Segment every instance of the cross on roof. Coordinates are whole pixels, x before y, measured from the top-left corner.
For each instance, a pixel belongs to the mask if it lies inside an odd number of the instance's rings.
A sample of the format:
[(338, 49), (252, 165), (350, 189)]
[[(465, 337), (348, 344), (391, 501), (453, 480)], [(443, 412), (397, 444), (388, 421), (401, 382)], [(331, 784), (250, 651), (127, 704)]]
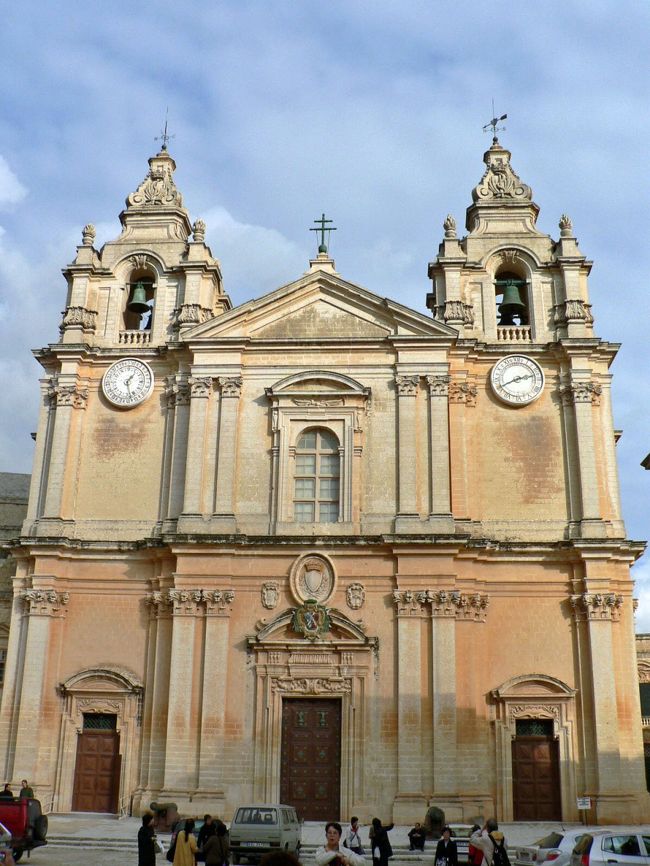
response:
[[(321, 238), (321, 242), (318, 248), (318, 253), (327, 253), (328, 249), (325, 243), (325, 232), (337, 231), (337, 228), (325, 224), (332, 223), (333, 220), (325, 218), (325, 214), (323, 213), (320, 219), (313, 220), (317, 225), (317, 227), (308, 229), (311, 231), (320, 232)], [(329, 234), (328, 239), (329, 241)]]

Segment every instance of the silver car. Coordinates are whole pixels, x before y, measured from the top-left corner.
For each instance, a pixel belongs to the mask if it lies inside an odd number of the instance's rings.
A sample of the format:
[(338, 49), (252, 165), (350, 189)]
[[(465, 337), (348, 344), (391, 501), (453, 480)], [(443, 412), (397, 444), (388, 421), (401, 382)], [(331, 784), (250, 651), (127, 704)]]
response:
[(584, 834), (573, 850), (570, 862), (571, 866), (601, 866), (601, 864), (626, 864), (626, 866), (650, 866), (650, 825), (619, 826), (618, 828), (593, 830)]
[(583, 827), (573, 828), (551, 832), (534, 843), (518, 848), (515, 860), (515, 866), (532, 866), (532, 864), (551, 863), (555, 866), (568, 866), (573, 850), (583, 835), (592, 829), (596, 830), (602, 828), (593, 828)]

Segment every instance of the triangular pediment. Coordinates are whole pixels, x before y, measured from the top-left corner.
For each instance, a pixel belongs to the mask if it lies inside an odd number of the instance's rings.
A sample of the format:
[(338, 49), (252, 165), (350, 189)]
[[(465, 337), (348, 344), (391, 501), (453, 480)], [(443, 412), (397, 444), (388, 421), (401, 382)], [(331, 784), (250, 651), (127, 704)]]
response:
[(207, 340), (233, 337), (264, 340), (342, 338), (349, 339), (373, 339), (380, 340), (394, 336), (437, 337), (448, 340), (457, 336), (455, 329), (398, 303), (374, 294), (331, 273), (317, 270), (288, 285), (233, 309), (216, 318), (198, 325), (183, 333), (184, 341)]

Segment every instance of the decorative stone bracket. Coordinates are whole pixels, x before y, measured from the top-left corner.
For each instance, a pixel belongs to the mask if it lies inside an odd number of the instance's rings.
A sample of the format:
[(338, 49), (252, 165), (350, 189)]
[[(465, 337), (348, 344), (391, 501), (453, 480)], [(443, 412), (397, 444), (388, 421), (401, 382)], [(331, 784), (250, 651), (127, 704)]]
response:
[(623, 595), (612, 593), (585, 593), (571, 597), (571, 603), (576, 621), (594, 620), (619, 621), (623, 599)]
[(52, 589), (48, 590), (33, 590), (21, 590), (20, 596), (24, 603), (26, 608), (26, 612), (30, 615), (41, 615), (50, 616), (63, 615), (64, 611), (61, 609), (68, 603), (69, 597), (69, 592), (58, 592)]
[(398, 616), (414, 616), (423, 615), (426, 611), (426, 606), (429, 605), (432, 618), (451, 618), (481, 622), (485, 621), (490, 598), (487, 594), (479, 593), (466, 594), (458, 590), (420, 590), (416, 591), (408, 590), (393, 590), (393, 600), (397, 610)]

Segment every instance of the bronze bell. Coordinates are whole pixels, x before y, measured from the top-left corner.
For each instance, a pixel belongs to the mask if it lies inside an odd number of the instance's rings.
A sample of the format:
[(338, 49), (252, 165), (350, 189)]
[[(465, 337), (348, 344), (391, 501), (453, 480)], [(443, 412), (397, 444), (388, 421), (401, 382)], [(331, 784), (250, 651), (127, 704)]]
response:
[(514, 280), (506, 280), (503, 292), (503, 298), (501, 303), (498, 308), (500, 315), (499, 325), (515, 325), (513, 316), (517, 315), (521, 319), (525, 312), (526, 306), (521, 299), (519, 287)]
[(131, 297), (127, 305), (127, 309), (131, 312), (136, 313), (141, 315), (149, 311), (150, 308), (147, 302), (146, 291), (144, 284), (140, 281), (136, 283), (133, 289)]

